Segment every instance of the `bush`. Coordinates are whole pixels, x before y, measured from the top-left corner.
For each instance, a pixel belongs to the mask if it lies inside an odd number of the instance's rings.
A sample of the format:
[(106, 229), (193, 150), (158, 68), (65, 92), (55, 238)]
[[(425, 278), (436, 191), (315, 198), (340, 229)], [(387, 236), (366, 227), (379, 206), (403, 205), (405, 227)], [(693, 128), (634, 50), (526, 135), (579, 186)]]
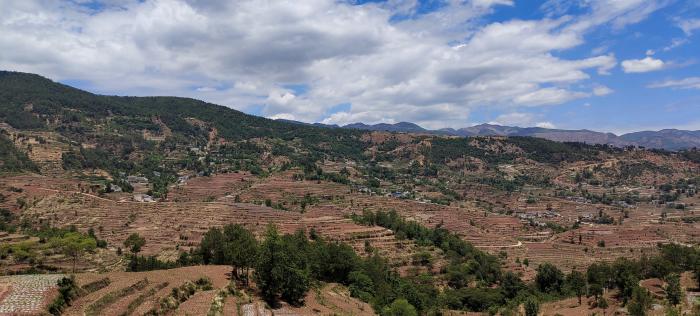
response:
[(48, 312), (53, 315), (59, 315), (62, 313), (66, 306), (70, 306), (70, 303), (81, 294), (81, 290), (76, 286), (75, 280), (73, 276), (69, 277), (65, 277), (61, 279), (57, 282), (59, 295), (49, 304), (48, 308)]
[(382, 311), (381, 316), (417, 316), (418, 314), (414, 306), (411, 305), (407, 300), (403, 299), (397, 299), (392, 302), (390, 306), (385, 307)]
[(84, 286), (81, 287), (84, 292), (87, 293), (91, 293), (99, 290), (106, 287), (110, 284), (111, 284), (111, 280), (108, 278), (103, 278), (84, 285)]

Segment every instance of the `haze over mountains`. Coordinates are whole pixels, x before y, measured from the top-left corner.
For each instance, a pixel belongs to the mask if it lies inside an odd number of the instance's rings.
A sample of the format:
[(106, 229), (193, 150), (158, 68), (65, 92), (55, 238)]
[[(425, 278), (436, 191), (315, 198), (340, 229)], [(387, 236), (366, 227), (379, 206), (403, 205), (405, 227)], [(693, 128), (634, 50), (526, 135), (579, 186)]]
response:
[(312, 124), (317, 126), (336, 127), (365, 130), (413, 133), (425, 133), (467, 137), (474, 136), (524, 136), (535, 137), (562, 142), (583, 142), (591, 144), (608, 144), (620, 147), (630, 145), (669, 150), (676, 150), (700, 147), (700, 131), (695, 131), (672, 129), (665, 129), (657, 131), (644, 131), (634, 132), (618, 135), (611, 133), (599, 132), (585, 129), (581, 130), (549, 129), (550, 128), (505, 126), (492, 124), (482, 124), (458, 129), (448, 128), (436, 130), (426, 129), (414, 123), (406, 122), (401, 122), (394, 124), (383, 123), (375, 124), (354, 123), (342, 126), (334, 125)]

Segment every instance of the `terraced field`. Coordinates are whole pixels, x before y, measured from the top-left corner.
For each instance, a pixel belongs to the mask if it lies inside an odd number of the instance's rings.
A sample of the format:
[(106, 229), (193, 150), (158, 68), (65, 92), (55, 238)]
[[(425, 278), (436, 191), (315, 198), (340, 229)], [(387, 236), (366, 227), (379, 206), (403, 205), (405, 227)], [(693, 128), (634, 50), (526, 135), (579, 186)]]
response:
[(64, 275), (27, 275), (5, 276), (0, 277), (0, 315), (16, 315), (37, 314), (44, 310), (56, 293), (57, 285), (57, 281), (64, 277)]
[(335, 284), (327, 284), (315, 291), (310, 291), (305, 300), (306, 304), (302, 307), (294, 307), (283, 305), (273, 311), (264, 303), (255, 298), (255, 294), (246, 289), (238, 289), (237, 294), (220, 296), (221, 290), (228, 286), (231, 268), (227, 266), (194, 266), (177, 269), (143, 272), (116, 272), (101, 274), (90, 273), (78, 274), (76, 279), (79, 286), (98, 283), (102, 280), (111, 280), (107, 286), (101, 287), (80, 297), (65, 311), (63, 315), (142, 315), (160, 306), (176, 288), (195, 282), (201, 278), (211, 279), (211, 288), (199, 288), (190, 296), (168, 311), (168, 315), (207, 315), (218, 296), (223, 297), (223, 315), (255, 316), (260, 315), (330, 315), (334, 314), (353, 315), (373, 315), (371, 307), (351, 297), (345, 287)]

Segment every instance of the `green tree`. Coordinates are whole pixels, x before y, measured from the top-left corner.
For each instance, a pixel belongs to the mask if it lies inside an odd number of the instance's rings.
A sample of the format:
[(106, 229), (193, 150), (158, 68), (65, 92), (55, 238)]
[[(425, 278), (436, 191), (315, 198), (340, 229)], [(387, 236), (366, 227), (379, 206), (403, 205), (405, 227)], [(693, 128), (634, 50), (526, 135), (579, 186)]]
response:
[(605, 316), (607, 308), (609, 307), (609, 303), (608, 302), (604, 297), (601, 297), (597, 299), (596, 304), (597, 307), (603, 310), (603, 315)]
[(526, 287), (525, 283), (514, 273), (511, 271), (509, 271), (504, 274), (503, 279), (501, 282), (501, 288), (505, 297), (510, 298), (515, 298), (521, 290), (525, 289)]
[(681, 301), (682, 297), (682, 294), (680, 282), (680, 276), (676, 273), (671, 273), (666, 278), (667, 286), (665, 287), (666, 297), (669, 303), (674, 306), (678, 305)]
[(60, 249), (67, 256), (72, 257), (73, 261), (72, 272), (75, 273), (78, 258), (85, 252), (94, 250), (96, 247), (96, 241), (92, 238), (76, 232), (68, 232), (61, 237), (53, 238), (51, 244), (55, 247)]
[(536, 298), (532, 297), (531, 297), (526, 300), (524, 304), (525, 314), (527, 316), (536, 316), (539, 314), (539, 310), (540, 308), (539, 303)]
[(696, 284), (699, 290), (700, 288), (700, 260), (697, 261), (694, 267), (694, 275), (696, 280)]
[[(600, 263), (594, 263), (588, 267), (586, 274), (587, 274), (587, 281), (590, 286), (591, 291), (595, 289), (599, 294), (603, 294), (603, 289), (610, 286), (612, 275), (612, 273), (610, 265), (604, 262)], [(589, 293), (592, 295), (596, 295), (596, 293)]]
[(132, 233), (123, 243), (125, 247), (129, 249), (129, 250), (133, 255), (137, 255), (142, 249), (142, 247), (146, 244), (146, 240), (137, 233)]
[(130, 268), (133, 271), (138, 271), (138, 254), (142, 249), (142, 247), (146, 244), (146, 240), (137, 233), (132, 233), (123, 243), (125, 247), (129, 249), (132, 254)]
[(537, 274), (535, 278), (535, 282), (539, 290), (546, 293), (557, 293), (561, 292), (562, 286), (564, 283), (564, 276), (563, 272), (553, 265), (549, 263), (544, 263), (539, 265), (537, 269)]
[(389, 306), (385, 307), (382, 311), (382, 316), (417, 316), (418, 314), (414, 306), (409, 303), (406, 299), (395, 299)]
[(204, 264), (227, 264), (225, 248), (225, 239), (221, 229), (217, 228), (211, 228), (203, 235), (199, 250)]
[(287, 258), (283, 257), (282, 241), (276, 229), (273, 225), (269, 225), (265, 234), (265, 238), (260, 247), (259, 257), (255, 271), (255, 278), (257, 285), (260, 290), (263, 297), (269, 303), (275, 303), (278, 295), (281, 291), (282, 285), (285, 279), (283, 268), (284, 262)]
[(362, 301), (369, 302), (372, 298), (374, 294), (374, 284), (371, 278), (362, 272), (360, 271), (353, 271), (348, 275), (349, 283), (349, 288), (351, 296), (356, 297), (362, 300)]
[(651, 306), (652, 302), (652, 297), (648, 290), (638, 286), (633, 289), (631, 297), (627, 305), (628, 311), (631, 316), (646, 316), (648, 311)]
[(594, 284), (590, 284), (589, 289), (588, 291), (589, 295), (594, 296), (595, 299), (602, 297), (604, 290), (603, 292), (603, 288), (601, 285), (597, 283), (592, 283)]
[(637, 262), (624, 258), (618, 258), (613, 264), (611, 269), (613, 272), (615, 286), (620, 290), (619, 295), (625, 304), (629, 300), (638, 284), (640, 277), (642, 274), (639, 268), (639, 264)]
[(260, 246), (254, 277), (263, 297), (269, 304), (275, 306), (279, 297), (286, 300), (291, 304), (295, 305), (301, 303), (304, 296), (310, 286), (310, 281), (308, 269), (303, 262), (298, 261), (305, 257), (299, 250), (299, 245), (295, 245), (293, 239), (284, 240), (278, 233), (274, 225), (269, 225), (265, 235), (265, 239)]
[(238, 224), (234, 225), (228, 225), (224, 227), (225, 249), (225, 256), (227, 261), (232, 265), (234, 277), (238, 278), (242, 273), (247, 286), (249, 277), (249, 271), (255, 264), (257, 260), (258, 245), (257, 241), (252, 233), (241, 225)]
[(567, 277), (566, 281), (567, 285), (571, 290), (578, 298), (579, 305), (581, 305), (581, 298), (584, 293), (585, 295), (586, 283), (586, 279), (583, 273), (579, 271), (573, 270)]

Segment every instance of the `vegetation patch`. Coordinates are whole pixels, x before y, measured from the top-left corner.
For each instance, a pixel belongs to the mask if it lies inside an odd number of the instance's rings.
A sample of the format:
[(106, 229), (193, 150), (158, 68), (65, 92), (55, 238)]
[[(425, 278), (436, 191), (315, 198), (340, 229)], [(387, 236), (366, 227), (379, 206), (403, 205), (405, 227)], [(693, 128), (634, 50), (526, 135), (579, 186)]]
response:
[(52, 301), (48, 307), (48, 312), (53, 315), (60, 315), (67, 306), (70, 306), (71, 302), (82, 294), (81, 290), (76, 284), (74, 277), (64, 277), (58, 281), (58, 287), (59, 295)]
[(86, 293), (91, 293), (99, 290), (108, 286), (111, 284), (111, 280), (108, 278), (104, 278), (97, 280), (84, 285), (80, 288)]
[(126, 316), (130, 315), (149, 298), (162, 289), (168, 286), (169, 284), (168, 282), (164, 282), (157, 285), (145, 292), (141, 294), (129, 303), (126, 311), (121, 314), (122, 316)]
[(200, 278), (194, 282), (188, 281), (178, 287), (172, 289), (170, 294), (160, 300), (158, 306), (150, 310), (146, 315), (165, 315), (177, 309), (179, 305), (186, 301), (199, 290), (208, 290), (212, 289), (211, 279), (205, 278)]
[(121, 298), (136, 292), (144, 289), (149, 283), (148, 279), (144, 278), (144, 279), (137, 282), (129, 286), (106, 294), (96, 301), (88, 306), (85, 311), (85, 315), (101, 315), (104, 309), (108, 306), (112, 304)]

